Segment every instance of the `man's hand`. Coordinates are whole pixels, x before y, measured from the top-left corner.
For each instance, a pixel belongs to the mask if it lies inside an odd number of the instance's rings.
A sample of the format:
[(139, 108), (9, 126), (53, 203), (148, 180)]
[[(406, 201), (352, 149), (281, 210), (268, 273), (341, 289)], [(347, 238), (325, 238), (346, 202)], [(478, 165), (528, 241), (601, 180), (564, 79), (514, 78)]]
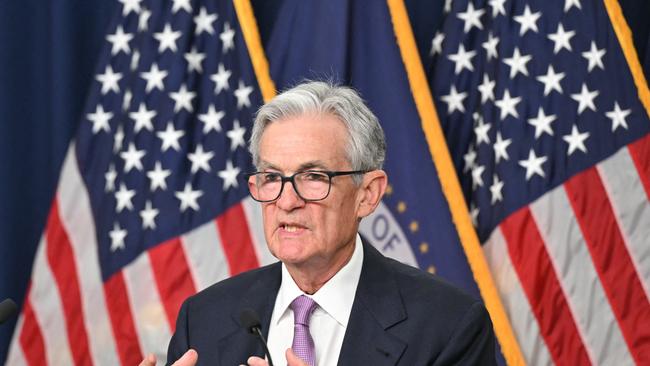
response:
[[(192, 366), (196, 365), (198, 359), (198, 355), (196, 351), (192, 349), (190, 349), (179, 359), (171, 366)], [(138, 366), (156, 366), (156, 360), (155, 355), (149, 354)]]
[[(287, 361), (287, 366), (310, 366), (293, 353), (291, 348), (286, 350), (285, 354)], [(249, 366), (268, 366), (267, 361), (261, 358), (253, 356), (248, 359), (247, 362)]]

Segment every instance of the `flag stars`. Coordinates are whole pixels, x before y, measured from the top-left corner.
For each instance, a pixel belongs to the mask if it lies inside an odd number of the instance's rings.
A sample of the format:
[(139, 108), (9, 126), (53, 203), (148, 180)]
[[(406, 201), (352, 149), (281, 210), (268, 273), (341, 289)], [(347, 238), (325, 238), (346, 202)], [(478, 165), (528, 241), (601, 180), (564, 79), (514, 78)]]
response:
[(123, 6), (122, 10), (122, 14), (124, 17), (128, 16), (131, 12), (138, 13), (141, 11), (141, 6), (140, 4), (142, 0), (118, 0)]
[(559, 23), (558, 27), (557, 32), (548, 35), (548, 38), (554, 42), (554, 54), (557, 54), (560, 50), (565, 49), (572, 52), (572, 48), (570, 43), (570, 39), (575, 35), (576, 31), (565, 31), (563, 25)]
[(605, 49), (598, 49), (594, 41), (591, 42), (590, 50), (586, 52), (582, 52), (582, 56), (588, 61), (588, 71), (591, 72), (596, 66), (603, 70), (605, 69), (602, 58), (606, 53)]
[(485, 9), (475, 9), (473, 3), (469, 1), (466, 11), (458, 14), (458, 18), (464, 21), (464, 27), (463, 31), (466, 33), (471, 30), (472, 27), (475, 27), (479, 29), (483, 29), (482, 22), (481, 24), (480, 17), (485, 13)]
[(196, 92), (188, 91), (186, 85), (182, 84), (178, 92), (170, 92), (170, 97), (174, 100), (175, 104), (174, 105), (174, 112), (179, 112), (182, 108), (191, 113), (193, 112), (193, 108), (192, 101), (196, 96)]
[(167, 125), (165, 131), (160, 131), (156, 133), (157, 137), (161, 139), (161, 151), (164, 152), (171, 148), (176, 151), (180, 151), (179, 139), (186, 133), (182, 130), (175, 130), (172, 122), (170, 121)]
[(129, 117), (135, 122), (134, 130), (136, 134), (137, 133), (144, 128), (149, 131), (153, 131), (152, 119), (156, 116), (156, 112), (153, 110), (147, 110), (144, 103), (140, 103), (138, 111), (129, 113)]
[(213, 130), (219, 133), (222, 129), (220, 122), (225, 115), (224, 111), (217, 111), (212, 103), (206, 112), (206, 113), (198, 115), (198, 119), (204, 124), (203, 129), (203, 134), (206, 134)]
[(437, 31), (434, 37), (433, 37), (431, 45), (430, 56), (434, 56), (436, 54), (440, 54), (442, 51), (442, 42), (444, 41), (445, 35), (439, 31)]
[(536, 33), (539, 31), (536, 22), (541, 16), (541, 12), (537, 12), (533, 13), (528, 5), (526, 5), (523, 14), (513, 17), (514, 20), (520, 24), (520, 33), (519, 31), (520, 36), (524, 36), (526, 32), (530, 30)]
[(522, 73), (523, 75), (528, 76), (528, 73), (526, 65), (533, 57), (529, 55), (521, 55), (519, 49), (520, 48), (515, 48), (513, 52), (513, 56), (509, 58), (504, 58), (504, 63), (510, 66), (510, 78), (513, 79), (518, 73)]
[(159, 210), (152, 207), (151, 201), (147, 201), (144, 209), (140, 211), (139, 215), (141, 216), (142, 222), (142, 229), (150, 229), (155, 230), (156, 228), (155, 218), (159, 215)]
[(104, 174), (105, 182), (106, 180), (105, 187), (105, 192), (111, 192), (115, 190), (115, 181), (117, 177), (117, 173), (115, 169), (114, 164), (110, 163), (108, 171)]
[(227, 53), (228, 50), (234, 49), (234, 39), (235, 33), (234, 29), (231, 28), (229, 23), (225, 22), (223, 31), (221, 32), (219, 36), (222, 43), (222, 53)]
[(123, 75), (122, 73), (115, 73), (113, 70), (111, 65), (107, 65), (104, 74), (100, 74), (96, 76), (96, 80), (97, 80), (102, 84), (101, 89), (101, 94), (104, 95), (111, 91), (116, 92), (114, 93), (119, 93), (120, 89), (118, 84), (121, 79)]
[(450, 91), (448, 95), (441, 96), (441, 100), (447, 103), (448, 111), (447, 113), (450, 114), (457, 110), (463, 113), (465, 112), (465, 107), (464, 109), (463, 101), (467, 96), (466, 92), (459, 93), (456, 89), (455, 85), (452, 85)]
[(467, 153), (463, 156), (465, 164), (463, 172), (467, 172), (471, 170), (475, 167), (476, 163), (477, 153), (474, 148), (473, 146), (470, 146)]
[(181, 37), (182, 33), (179, 31), (173, 31), (169, 23), (167, 23), (164, 28), (162, 32), (154, 33), (154, 37), (159, 43), (158, 52), (161, 53), (168, 49), (175, 53), (178, 50), (176, 42)]
[(227, 136), (231, 141), (231, 151), (234, 151), (237, 147), (242, 146), (240, 147), (245, 147), (245, 141), (244, 137), (246, 129), (240, 125), (238, 120), (234, 120), (232, 129), (227, 132)]
[(168, 71), (164, 70), (160, 70), (157, 63), (153, 63), (150, 68), (149, 72), (141, 72), (140, 75), (146, 82), (145, 91), (148, 93), (155, 89), (162, 91), (164, 91), (164, 80), (168, 75)]
[(472, 180), (472, 188), (475, 189), (478, 187), (482, 187), (484, 184), (482, 176), (485, 170), (484, 166), (479, 165), (472, 168), (471, 174)]
[(503, 201), (502, 188), (503, 190), (504, 182), (498, 179), (500, 178), (495, 174), (493, 176), (493, 182), (491, 186), (489, 188), (491, 195), (491, 204), (494, 205), (498, 202)]
[(149, 10), (145, 8), (143, 8), (139, 15), (138, 20), (138, 30), (139, 32), (143, 32), (148, 30), (148, 26), (149, 20), (152, 14), (153, 13)]
[(123, 52), (128, 55), (131, 51), (129, 44), (129, 42), (133, 39), (133, 35), (128, 33), (124, 33), (122, 25), (118, 25), (115, 33), (107, 35), (106, 38), (112, 45), (111, 51), (111, 55), (115, 55), (121, 52)]
[(188, 70), (190, 73), (195, 70), (199, 73), (203, 73), (202, 62), (206, 57), (205, 53), (198, 53), (196, 47), (192, 47), (191, 52), (185, 53), (184, 57), (188, 64)]
[(186, 11), (186, 12), (191, 14), (192, 12), (192, 8), (190, 2), (190, 0), (173, 0), (172, 11), (173, 13), (177, 13), (181, 9)]
[(572, 7), (575, 7), (581, 10), (581, 5), (580, 0), (565, 0), (564, 11), (565, 13), (569, 11)]
[(204, 32), (205, 32), (211, 35), (214, 34), (215, 31), (212, 23), (218, 19), (218, 14), (208, 14), (208, 13), (205, 7), (201, 7), (198, 15), (193, 18), (195, 23), (195, 34), (199, 35)]
[(185, 212), (189, 208), (195, 211), (199, 211), (199, 206), (197, 200), (203, 195), (203, 191), (199, 190), (193, 190), (190, 183), (186, 183), (183, 191), (179, 191), (175, 192), (175, 196), (180, 202), (180, 211)]
[(491, 125), (490, 123), (484, 123), (483, 119), (481, 118), (480, 117), (478, 124), (474, 129), (475, 135), (476, 135), (477, 145), (478, 147), (482, 143), (490, 144), (490, 139), (488, 135)]
[(565, 72), (556, 73), (552, 65), (549, 65), (547, 71), (546, 75), (541, 75), (536, 78), (539, 81), (544, 84), (544, 96), (547, 96), (550, 92), (554, 90), (562, 94), (563, 92), (560, 82), (565, 76)]
[(98, 104), (94, 113), (87, 114), (87, 118), (92, 124), (92, 130), (93, 134), (97, 134), (99, 131), (110, 132), (110, 128), (109, 121), (114, 115), (113, 113), (108, 111), (104, 111), (102, 104)]
[(611, 111), (605, 113), (607, 117), (611, 120), (612, 124), (612, 132), (615, 132), (620, 126), (627, 130), (628, 126), (626, 121), (626, 117), (630, 115), (631, 109), (622, 110), (617, 102), (615, 102), (614, 109)]
[(121, 124), (118, 127), (116, 132), (114, 136), (114, 141), (113, 152), (116, 152), (122, 149), (123, 143), (125, 136), (123, 128)]
[(218, 95), (222, 90), (229, 90), (229, 78), (231, 75), (231, 71), (224, 68), (223, 64), (221, 62), (218, 66), (218, 72), (212, 75), (211, 75), (210, 79), (215, 83), (214, 93)]
[(584, 143), (586, 139), (590, 136), (589, 132), (581, 133), (578, 129), (576, 125), (573, 124), (571, 134), (563, 136), (563, 140), (569, 144), (567, 153), (569, 157), (577, 150), (587, 153), (586, 147)]
[(250, 101), (249, 97), (253, 90), (252, 86), (246, 86), (240, 79), (238, 88), (233, 92), (237, 100), (237, 108), (240, 109), (243, 107), (250, 107)]
[(193, 153), (188, 153), (188, 159), (192, 162), (191, 168), (191, 172), (195, 173), (200, 170), (203, 170), (207, 172), (211, 172), (211, 168), (209, 164), (210, 160), (214, 157), (214, 152), (207, 152), (203, 150), (203, 146), (199, 143)]
[(487, 60), (489, 61), (493, 56), (495, 59), (499, 57), (498, 56), (497, 47), (499, 42), (499, 38), (497, 37), (493, 37), (492, 33), (490, 32), (488, 36), (488, 40), (482, 43), (482, 47), (486, 50), (487, 56)]
[(116, 210), (118, 213), (125, 209), (132, 210), (133, 208), (132, 200), (136, 193), (135, 190), (128, 190), (124, 183), (120, 183), (120, 189), (115, 193), (116, 203)]
[(508, 116), (511, 115), (516, 118), (520, 118), (516, 109), (517, 104), (521, 102), (522, 97), (512, 97), (507, 89), (505, 89), (502, 99), (495, 101), (495, 105), (499, 108), (500, 112), (500, 119), (503, 120)]
[(218, 176), (223, 180), (223, 191), (227, 190), (231, 187), (238, 187), (237, 177), (241, 170), (237, 167), (233, 166), (232, 161), (227, 160), (225, 169), (218, 172)]
[(120, 157), (124, 160), (125, 164), (124, 165), (124, 171), (128, 173), (128, 172), (134, 168), (138, 170), (143, 170), (143, 166), (141, 160), (146, 154), (145, 150), (137, 150), (133, 142), (131, 142), (127, 151), (120, 153)]
[(512, 139), (503, 139), (501, 133), (497, 132), (496, 140), (493, 146), (495, 154), (496, 163), (499, 163), (502, 158), (505, 162), (509, 160), (509, 155), (507, 151), (508, 146), (512, 143)]
[(473, 224), (476, 228), (478, 225), (478, 218), (480, 211), (481, 210), (477, 207), (476, 207), (474, 203), (471, 203), (470, 208), (470, 217)]
[(163, 169), (161, 164), (159, 161), (155, 163), (154, 169), (147, 172), (147, 176), (150, 180), (150, 192), (155, 192), (158, 188), (164, 191), (168, 189), (167, 188), (166, 178), (171, 175), (171, 170), (167, 170)]
[(481, 95), (481, 103), (485, 103), (486, 101), (495, 99), (494, 90), (496, 84), (495, 81), (489, 79), (488, 75), (484, 73), (482, 83), (477, 87)]
[(535, 139), (538, 139), (543, 133), (547, 133), (548, 135), (553, 136), (553, 131), (550, 124), (556, 120), (556, 115), (546, 115), (542, 107), (539, 107), (537, 117), (528, 119), (529, 124), (535, 127)]
[(545, 178), (545, 174), (542, 168), (542, 164), (546, 162), (548, 158), (544, 156), (537, 157), (533, 149), (531, 149), (529, 153), (528, 159), (519, 161), (520, 166), (526, 169), (526, 181), (530, 180), (534, 175), (538, 175)]
[(138, 50), (134, 51), (131, 60), (130, 67), (131, 71), (135, 71), (138, 67), (140, 59), (140, 54)]
[(119, 224), (115, 221), (113, 230), (109, 231), (109, 236), (111, 240), (111, 246), (110, 248), (111, 252), (115, 252), (118, 249), (124, 250), (125, 246), (125, 239), (127, 235), (127, 230), (121, 228)]
[(460, 43), (458, 51), (456, 54), (451, 54), (447, 57), (454, 62), (455, 66), (455, 71), (454, 69), (455, 74), (459, 74), (463, 69), (467, 69), (470, 71), (474, 70), (471, 60), (476, 54), (476, 51), (466, 51), (464, 45)]
[(504, 6), (506, 0), (489, 0), (489, 5), (492, 9), (492, 17), (495, 18), (499, 15), (506, 15), (506, 12)]
[(578, 108), (578, 114), (581, 114), (584, 110), (588, 108), (592, 110), (592, 111), (596, 111), (596, 107), (594, 103), (594, 99), (599, 95), (599, 91), (595, 90), (596, 91), (589, 91), (585, 83), (583, 83), (581, 89), (581, 93), (571, 94), (571, 98), (579, 103)]
[(132, 90), (126, 89), (123, 98), (122, 106), (122, 110), (126, 112), (129, 108), (130, 109), (133, 96), (133, 95), (131, 91)]

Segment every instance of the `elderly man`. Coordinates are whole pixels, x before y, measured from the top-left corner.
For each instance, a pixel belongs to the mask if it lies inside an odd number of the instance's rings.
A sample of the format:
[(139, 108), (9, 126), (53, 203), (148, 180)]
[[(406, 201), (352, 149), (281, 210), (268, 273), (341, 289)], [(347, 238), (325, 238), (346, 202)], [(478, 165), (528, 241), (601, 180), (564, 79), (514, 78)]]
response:
[[(385, 153), (384, 135), (377, 119), (353, 90), (320, 82), (309, 82), (295, 87), (277, 96), (258, 111), (249, 147), (258, 171), (247, 176), (250, 193), (262, 206), (265, 237), (270, 251), (280, 262), (227, 279), (187, 299), (180, 310), (175, 331), (169, 345), (168, 360), (178, 365), (204, 364), (209, 365), (267, 365), (262, 344), (239, 323), (242, 309), (252, 309), (259, 314), (262, 332), (266, 334), (271, 357), (279, 365), (405, 365), (494, 364), (494, 336), (488, 315), (483, 305), (432, 275), (384, 257), (357, 234), (360, 221), (375, 210), (387, 188), (387, 175), (382, 169)], [(142, 364), (150, 364), (154, 360), (151, 355)]]

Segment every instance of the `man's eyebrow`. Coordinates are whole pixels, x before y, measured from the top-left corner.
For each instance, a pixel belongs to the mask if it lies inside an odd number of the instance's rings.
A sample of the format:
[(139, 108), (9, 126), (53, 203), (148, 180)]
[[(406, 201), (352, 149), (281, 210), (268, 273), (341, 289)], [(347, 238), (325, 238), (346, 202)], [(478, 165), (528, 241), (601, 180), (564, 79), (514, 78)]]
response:
[[(327, 170), (327, 166), (324, 161), (317, 160), (306, 162), (298, 167), (297, 171), (313, 170), (316, 169), (323, 170)], [(259, 170), (264, 170), (268, 169), (272, 170), (283, 171), (283, 169), (271, 163), (266, 161), (262, 161), (259, 166)]]

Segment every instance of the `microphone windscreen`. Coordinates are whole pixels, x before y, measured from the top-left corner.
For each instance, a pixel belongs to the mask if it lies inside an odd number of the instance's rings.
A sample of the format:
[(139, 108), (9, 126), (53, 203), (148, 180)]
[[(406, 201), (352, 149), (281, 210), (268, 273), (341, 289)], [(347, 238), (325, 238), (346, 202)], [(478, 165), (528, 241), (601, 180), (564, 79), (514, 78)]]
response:
[(242, 310), (240, 314), (240, 322), (242, 326), (250, 333), (254, 333), (253, 328), (257, 327), (261, 329), (261, 323), (258, 314), (252, 309), (247, 308)]
[(17, 312), (18, 308), (15, 302), (11, 299), (7, 299), (1, 302), (0, 303), (0, 324), (4, 323), (5, 321), (11, 317)]

